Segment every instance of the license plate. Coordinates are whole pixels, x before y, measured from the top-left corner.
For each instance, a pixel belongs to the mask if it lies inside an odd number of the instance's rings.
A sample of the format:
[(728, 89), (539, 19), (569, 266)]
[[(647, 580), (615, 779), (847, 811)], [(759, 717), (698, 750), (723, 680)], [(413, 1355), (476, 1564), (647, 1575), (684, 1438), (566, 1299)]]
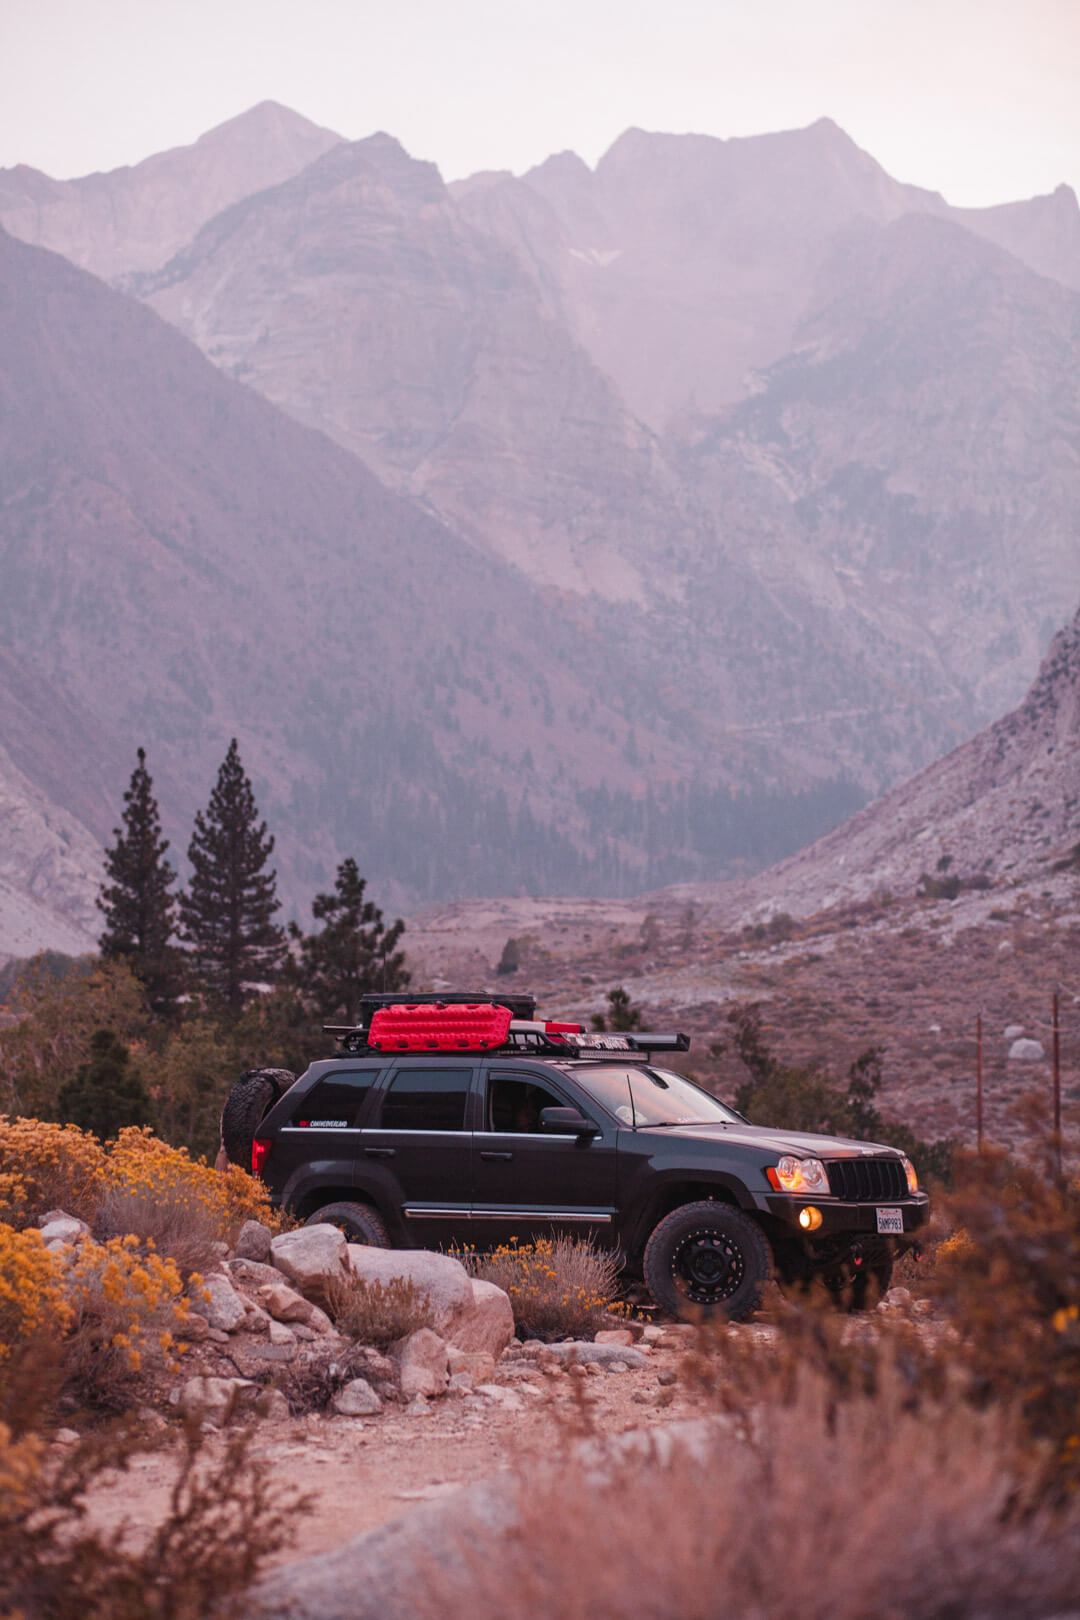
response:
[(879, 1208), (876, 1212), (878, 1234), (904, 1234), (903, 1211), (899, 1209)]

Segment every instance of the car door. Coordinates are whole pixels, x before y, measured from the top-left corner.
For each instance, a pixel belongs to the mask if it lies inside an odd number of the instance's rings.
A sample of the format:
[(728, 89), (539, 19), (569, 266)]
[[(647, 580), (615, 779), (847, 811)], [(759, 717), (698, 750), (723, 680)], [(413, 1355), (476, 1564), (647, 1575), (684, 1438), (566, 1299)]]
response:
[(373, 1122), (361, 1135), (361, 1156), (372, 1173), (377, 1172), (383, 1185), (391, 1187), (406, 1242), (426, 1249), (470, 1242), (472, 1174), (472, 1135), (468, 1112), (475, 1065), (465, 1062), (437, 1062), (420, 1056), (394, 1061), (375, 1105)]
[[(616, 1208), (616, 1125), (559, 1078), (545, 1070), (511, 1069), (490, 1065), (482, 1075), (482, 1125), (474, 1139), (473, 1231), (475, 1245), (486, 1249), (515, 1239), (526, 1242), (559, 1230), (592, 1237), (603, 1246), (613, 1233)], [(578, 1107), (598, 1128), (594, 1136), (541, 1132), (539, 1118), (542, 1107)]]

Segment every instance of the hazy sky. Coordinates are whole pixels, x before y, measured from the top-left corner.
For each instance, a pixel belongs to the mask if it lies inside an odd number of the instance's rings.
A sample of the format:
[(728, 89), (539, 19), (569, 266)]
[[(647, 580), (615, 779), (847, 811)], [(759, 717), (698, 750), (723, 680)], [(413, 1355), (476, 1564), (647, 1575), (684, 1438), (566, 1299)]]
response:
[(0, 166), (25, 162), (62, 178), (117, 166), (184, 142), (263, 99), (275, 99), (353, 139), (384, 128), (452, 179), (481, 168), (524, 169), (556, 150), (572, 148), (592, 163), (625, 127), (730, 135), (796, 127), (830, 115), (897, 178), (941, 190), (951, 203), (979, 205), (1047, 191), (1063, 180), (1080, 188), (1080, 0), (376, 0), (0, 0)]

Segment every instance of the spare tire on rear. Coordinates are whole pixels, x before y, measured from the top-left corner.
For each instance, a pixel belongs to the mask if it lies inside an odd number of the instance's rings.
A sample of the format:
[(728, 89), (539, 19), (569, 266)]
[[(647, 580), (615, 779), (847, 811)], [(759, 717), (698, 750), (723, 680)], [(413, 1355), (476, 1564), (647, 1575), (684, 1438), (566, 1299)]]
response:
[(221, 1141), (229, 1162), (250, 1170), (253, 1139), (262, 1120), (270, 1109), (297, 1078), (293, 1071), (262, 1068), (247, 1071), (231, 1089), (221, 1114)]

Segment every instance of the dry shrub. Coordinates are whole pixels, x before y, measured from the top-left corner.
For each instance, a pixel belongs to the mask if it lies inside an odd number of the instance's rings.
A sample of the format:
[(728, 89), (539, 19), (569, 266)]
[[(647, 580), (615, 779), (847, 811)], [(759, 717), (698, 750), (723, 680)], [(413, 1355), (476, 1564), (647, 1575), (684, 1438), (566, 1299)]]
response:
[(179, 1352), (172, 1331), (181, 1325), (188, 1311), (188, 1301), (182, 1295), (182, 1279), (174, 1261), (140, 1249), (135, 1236), (113, 1238), (103, 1244), (85, 1242), (78, 1246), (68, 1267), (65, 1288), (70, 1314), (69, 1329), (64, 1344), (65, 1387), (73, 1398), (104, 1410), (120, 1411), (130, 1407), (139, 1396), (141, 1387), (158, 1367), (170, 1365)]
[(384, 1350), (393, 1343), (421, 1329), (434, 1327), (434, 1313), (427, 1295), (415, 1283), (403, 1278), (392, 1278), (384, 1284), (380, 1279), (370, 1282), (351, 1272), (348, 1277), (331, 1279), (326, 1288), (326, 1309), (339, 1330), (355, 1341)]
[(565, 1336), (581, 1336), (603, 1326), (617, 1289), (617, 1265), (615, 1259), (586, 1240), (560, 1236), (525, 1245), (510, 1243), (487, 1255), (468, 1255), (465, 1260), (472, 1275), (497, 1285), (509, 1295), (519, 1333), (524, 1337), (553, 1339)]
[(76, 1128), (27, 1118), (16, 1118), (0, 1115), (0, 1219), (15, 1225), (28, 1225), (55, 1208), (87, 1220), (92, 1219), (106, 1176), (106, 1153), (95, 1137)]
[(93, 1530), (87, 1524), (87, 1506), (97, 1488), (112, 1482), (140, 1447), (140, 1436), (131, 1425), (99, 1430), (57, 1458), (32, 1431), (17, 1435), (0, 1422), (0, 1613), (38, 1620), (220, 1620), (246, 1613), (246, 1591), (264, 1559), (279, 1549), (295, 1528), (295, 1515), (309, 1504), (271, 1479), (268, 1466), (251, 1458), (252, 1431), (232, 1431), (218, 1457), (211, 1456), (196, 1425), (186, 1430), (166, 1517), (141, 1548), (133, 1551), (123, 1526), (110, 1534)]
[(369, 1376), (370, 1369), (361, 1346), (355, 1344), (337, 1349), (321, 1348), (287, 1365), (275, 1379), (275, 1383), (287, 1401), (292, 1415), (296, 1416), (327, 1409), (335, 1395), (354, 1379)]
[(209, 1267), (214, 1257), (214, 1243), (232, 1240), (243, 1220), (251, 1218), (274, 1222), (266, 1188), (235, 1165), (225, 1175), (191, 1159), (185, 1149), (170, 1147), (144, 1128), (131, 1127), (122, 1131), (109, 1153), (94, 1222), (96, 1230), (105, 1237), (131, 1234), (173, 1259), (184, 1276)]
[(970, 1398), (981, 1404), (1015, 1399), (1032, 1435), (1050, 1443), (1050, 1489), (1080, 1490), (1080, 1184), (1054, 1176), (1050, 1163), (1022, 1164), (993, 1152), (966, 1155), (958, 1162), (955, 1189), (946, 1206), (955, 1229), (952, 1238), (937, 1246), (931, 1292), (958, 1335), (955, 1354), (967, 1372)]
[(981, 1412), (953, 1396), (912, 1408), (906, 1379), (884, 1374), (875, 1395), (855, 1394), (840, 1403), (817, 1369), (803, 1367), (791, 1401), (761, 1405), (746, 1421), (715, 1417), (689, 1430), (577, 1451), (553, 1468), (518, 1480), (514, 1528), (494, 1535), (480, 1524), (462, 1524), (457, 1558), (429, 1570), (414, 1612), (446, 1620), (529, 1620), (546, 1613), (568, 1620), (894, 1620), (927, 1620), (976, 1614), (983, 1620), (1023, 1620), (1073, 1608), (1080, 1575), (1080, 1502), (1057, 1517), (1030, 1497), (1031, 1455), (1015, 1413), (1000, 1406)]

